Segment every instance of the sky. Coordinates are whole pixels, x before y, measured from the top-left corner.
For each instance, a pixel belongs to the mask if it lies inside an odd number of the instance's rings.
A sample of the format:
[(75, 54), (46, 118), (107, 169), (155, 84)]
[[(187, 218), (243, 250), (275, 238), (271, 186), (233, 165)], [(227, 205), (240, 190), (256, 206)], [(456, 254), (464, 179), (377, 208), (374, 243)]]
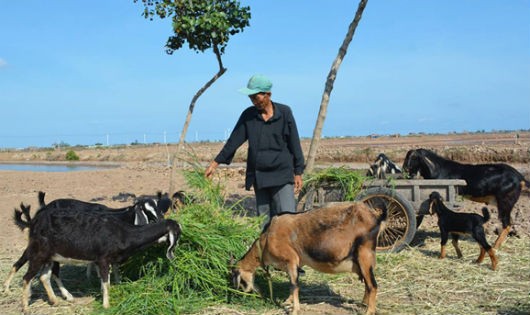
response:
[[(177, 143), (192, 97), (219, 69), (213, 51), (198, 53), (185, 47), (171, 55), (166, 54), (164, 46), (172, 32), (170, 20), (149, 20), (142, 17), (143, 4), (128, 0), (82, 0), (16, 1), (0, 0), (0, 148), (48, 147), (58, 143), (73, 145), (148, 143)], [(370, 0), (338, 72), (330, 98), (322, 137), (423, 133), (440, 133), (530, 129), (530, 0), (404, 0), (378, 1)], [(357, 9), (358, 1), (269, 0), (240, 2), (251, 7), (250, 27), (231, 37), (222, 60), (228, 71), (198, 99), (185, 141), (217, 141), (226, 139), (242, 111), (251, 104), (248, 98), (238, 92), (253, 74), (264, 74), (273, 81), (272, 100), (292, 107), (301, 137), (312, 137), (327, 76)]]

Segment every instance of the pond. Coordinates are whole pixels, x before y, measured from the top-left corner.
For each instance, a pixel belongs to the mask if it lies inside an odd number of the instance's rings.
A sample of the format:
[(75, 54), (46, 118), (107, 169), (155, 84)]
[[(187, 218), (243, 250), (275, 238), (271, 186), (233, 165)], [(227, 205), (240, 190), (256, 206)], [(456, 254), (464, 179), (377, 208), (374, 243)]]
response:
[(20, 171), (43, 172), (63, 172), (82, 171), (99, 170), (113, 168), (117, 167), (117, 165), (104, 165), (70, 164), (49, 164), (27, 163), (22, 163), (18, 164), (14, 163), (0, 163), (0, 170)]

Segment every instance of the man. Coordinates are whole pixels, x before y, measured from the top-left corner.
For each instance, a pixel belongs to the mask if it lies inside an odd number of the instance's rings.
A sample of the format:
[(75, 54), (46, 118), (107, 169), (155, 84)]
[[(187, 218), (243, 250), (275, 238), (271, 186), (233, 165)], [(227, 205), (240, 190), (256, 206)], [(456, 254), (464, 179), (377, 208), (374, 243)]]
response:
[(245, 185), (246, 189), (254, 188), (258, 215), (269, 214), (269, 219), (282, 212), (296, 212), (296, 204), (294, 193), (298, 193), (302, 187), (302, 176), (304, 168), (304, 159), (297, 128), (291, 109), (285, 105), (271, 101), (271, 94), (272, 82), (266, 77), (262, 75), (255, 75), (250, 78), (246, 87), (239, 90), (243, 94), (248, 95), (253, 105), (244, 110), (240, 116), (228, 140), (220, 152), (207, 168), (205, 172), (205, 177), (210, 177), (220, 163), (230, 164), (237, 149), (248, 139), (247, 163)]

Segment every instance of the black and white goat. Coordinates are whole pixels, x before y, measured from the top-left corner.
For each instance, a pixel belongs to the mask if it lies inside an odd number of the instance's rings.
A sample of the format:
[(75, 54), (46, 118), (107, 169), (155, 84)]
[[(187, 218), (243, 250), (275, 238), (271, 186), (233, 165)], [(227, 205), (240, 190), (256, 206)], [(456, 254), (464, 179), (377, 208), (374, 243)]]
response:
[(49, 204), (45, 204), (44, 200), (45, 192), (39, 192), (39, 202), (40, 208), (55, 209), (64, 209), (75, 208), (79, 210), (90, 211), (95, 211), (110, 212), (123, 221), (136, 225), (142, 225), (162, 219), (167, 211), (171, 204), (171, 200), (159, 192), (156, 197), (144, 197), (138, 198), (132, 206), (120, 208), (111, 208), (99, 203), (93, 203), (69, 198), (52, 200)]
[(380, 153), (374, 162), (370, 167), (367, 172), (366, 176), (374, 177), (380, 179), (386, 178), (386, 174), (401, 174), (402, 172), (400, 168), (387, 157), (384, 153)]
[[(40, 209), (29, 222), (23, 220), (21, 216), (15, 216), (17, 227), (29, 227), (29, 241), (26, 252), (29, 263), (28, 271), (23, 277), (23, 290), (22, 303), (24, 312), (28, 311), (31, 292), (30, 282), (42, 268), (40, 279), (44, 286), (51, 304), (57, 304), (57, 299), (51, 287), (50, 280), (54, 262), (70, 264), (94, 262), (100, 270), (103, 300), (103, 308), (109, 308), (108, 290), (110, 285), (109, 276), (110, 265), (122, 263), (135, 252), (151, 245), (160, 240), (168, 240), (169, 244), (166, 255), (169, 259), (173, 259), (173, 250), (180, 235), (181, 231), (179, 224), (173, 220), (164, 220), (141, 226), (134, 226), (121, 220), (115, 216), (99, 212), (79, 210), (75, 208), (50, 208), (46, 207)], [(63, 286), (61, 290), (64, 296), (72, 297)]]
[[(136, 202), (131, 206), (116, 209), (100, 204), (87, 202), (75, 199), (58, 199), (51, 201), (47, 206), (45, 203), (45, 192), (38, 192), (38, 198), (40, 209), (74, 209), (78, 211), (98, 212), (111, 215), (124, 222), (134, 225), (144, 225), (149, 223), (158, 221), (163, 218), (165, 213), (171, 205), (171, 201), (159, 192), (156, 198), (146, 197), (138, 198)], [(27, 250), (25, 250), (19, 259), (14, 263), (10, 272), (4, 284), (4, 292), (9, 292), (11, 282), (16, 272), (28, 261)], [(20, 204), (21, 211), (15, 210), (15, 223), (23, 214), (28, 222), (30, 207)], [(54, 279), (59, 287), (61, 287), (59, 276), (59, 268), (58, 264), (54, 264), (53, 273)], [(116, 282), (119, 282), (119, 274), (117, 266), (113, 266), (113, 272)], [(87, 267), (87, 278), (91, 273), (91, 263)], [(24, 227), (18, 226), (22, 229)]]

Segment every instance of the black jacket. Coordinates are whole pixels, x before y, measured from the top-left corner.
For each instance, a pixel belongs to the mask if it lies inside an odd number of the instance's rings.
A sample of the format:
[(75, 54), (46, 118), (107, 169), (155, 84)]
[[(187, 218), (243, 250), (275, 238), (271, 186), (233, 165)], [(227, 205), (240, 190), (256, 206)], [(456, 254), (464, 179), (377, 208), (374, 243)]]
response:
[(215, 159), (216, 163), (230, 164), (238, 148), (248, 139), (247, 165), (245, 186), (248, 191), (254, 183), (258, 189), (283, 185), (289, 183), (294, 183), (294, 175), (302, 175), (304, 168), (304, 159), (297, 128), (291, 109), (286, 105), (273, 102), (274, 114), (268, 121), (264, 121), (257, 109), (253, 106), (247, 108), (242, 113), (225, 145)]

